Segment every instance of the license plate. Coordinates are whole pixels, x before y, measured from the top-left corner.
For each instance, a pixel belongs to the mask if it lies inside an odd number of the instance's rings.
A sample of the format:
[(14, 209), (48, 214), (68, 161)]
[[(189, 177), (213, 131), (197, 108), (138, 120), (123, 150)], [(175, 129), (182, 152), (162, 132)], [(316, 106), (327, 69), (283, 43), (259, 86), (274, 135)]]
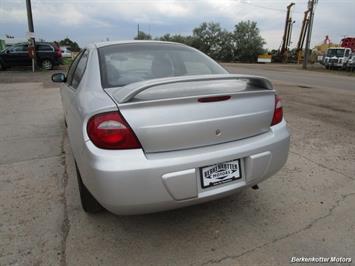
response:
[(206, 188), (222, 184), (236, 180), (241, 179), (240, 163), (240, 159), (236, 160), (220, 163), (213, 165), (200, 168), (200, 172), (202, 188)]

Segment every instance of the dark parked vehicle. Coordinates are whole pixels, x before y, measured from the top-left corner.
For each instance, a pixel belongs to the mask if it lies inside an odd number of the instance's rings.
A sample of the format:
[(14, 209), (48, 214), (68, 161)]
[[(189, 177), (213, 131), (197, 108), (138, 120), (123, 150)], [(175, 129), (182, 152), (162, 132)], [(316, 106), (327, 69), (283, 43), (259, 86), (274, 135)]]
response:
[[(28, 52), (28, 43), (20, 43), (9, 47), (0, 52), (0, 71), (10, 67), (15, 66), (31, 66), (32, 62)], [(42, 68), (48, 70), (53, 69), (53, 66), (59, 65), (61, 62), (61, 51), (59, 47), (51, 43), (43, 42), (37, 42), (36, 46), (37, 64)]]

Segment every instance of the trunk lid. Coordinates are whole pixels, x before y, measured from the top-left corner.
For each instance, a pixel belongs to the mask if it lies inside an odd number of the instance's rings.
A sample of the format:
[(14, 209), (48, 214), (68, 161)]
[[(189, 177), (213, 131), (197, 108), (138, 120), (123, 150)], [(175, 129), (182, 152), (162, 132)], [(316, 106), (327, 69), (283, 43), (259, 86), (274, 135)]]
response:
[[(133, 130), (147, 153), (169, 151), (193, 148), (233, 141), (257, 135), (269, 130), (273, 115), (275, 100), (275, 93), (269, 82), (261, 78), (228, 75), (228, 78), (197, 78), (183, 81), (181, 77), (144, 82), (140, 84), (131, 84), (126, 87), (105, 89), (116, 102), (121, 113)], [(207, 98), (214, 96), (229, 96), (220, 101), (204, 102), (198, 100), (202, 98)], [(136, 94), (131, 91), (138, 91)]]

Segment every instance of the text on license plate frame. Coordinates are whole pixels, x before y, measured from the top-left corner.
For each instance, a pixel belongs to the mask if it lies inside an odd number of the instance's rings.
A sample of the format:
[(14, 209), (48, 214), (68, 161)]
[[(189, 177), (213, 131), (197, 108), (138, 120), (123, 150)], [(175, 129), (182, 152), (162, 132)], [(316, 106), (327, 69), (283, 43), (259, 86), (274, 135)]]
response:
[[(237, 159), (229, 161), (214, 164), (208, 166), (200, 167), (200, 175), (201, 187), (203, 188), (207, 188), (212, 187), (223, 184), (242, 179), (241, 166), (240, 159)], [(209, 176), (214, 175), (215, 177), (211, 177), (216, 181), (212, 181), (212, 182), (207, 180), (207, 176), (209, 173)], [(222, 176), (220, 177), (216, 177), (216, 176), (220, 175)], [(222, 177), (226, 175), (227, 175), (226, 177)], [(237, 166), (237, 171), (236, 168), (236, 164)], [(223, 167), (225, 167), (224, 169), (223, 171)], [(235, 173), (237, 173), (236, 177)], [(212, 171), (217, 170), (214, 172)], [(223, 172), (219, 171), (222, 170)], [(230, 177), (228, 177), (229, 174)], [(228, 169), (225, 168), (230, 168)], [(235, 170), (234, 172), (232, 171)]]

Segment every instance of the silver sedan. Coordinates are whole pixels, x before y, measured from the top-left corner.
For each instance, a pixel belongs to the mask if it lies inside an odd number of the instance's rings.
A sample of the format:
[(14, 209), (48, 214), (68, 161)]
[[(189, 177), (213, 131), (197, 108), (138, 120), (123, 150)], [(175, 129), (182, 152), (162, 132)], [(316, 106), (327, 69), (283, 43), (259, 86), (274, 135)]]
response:
[(230, 74), (212, 59), (195, 49), (181, 44), (151, 41), (100, 42), (83, 49), (73, 62), (67, 74), (57, 73), (52, 76), (53, 82), (62, 82), (61, 93), (69, 139), (76, 164), (81, 201), (84, 211), (96, 212), (104, 208), (116, 214), (141, 214), (178, 208), (208, 201), (229, 195), (247, 187), (256, 187), (258, 183), (273, 175), (285, 164), (288, 155), (290, 138), (283, 115), (281, 102), (270, 82), (261, 77)]

